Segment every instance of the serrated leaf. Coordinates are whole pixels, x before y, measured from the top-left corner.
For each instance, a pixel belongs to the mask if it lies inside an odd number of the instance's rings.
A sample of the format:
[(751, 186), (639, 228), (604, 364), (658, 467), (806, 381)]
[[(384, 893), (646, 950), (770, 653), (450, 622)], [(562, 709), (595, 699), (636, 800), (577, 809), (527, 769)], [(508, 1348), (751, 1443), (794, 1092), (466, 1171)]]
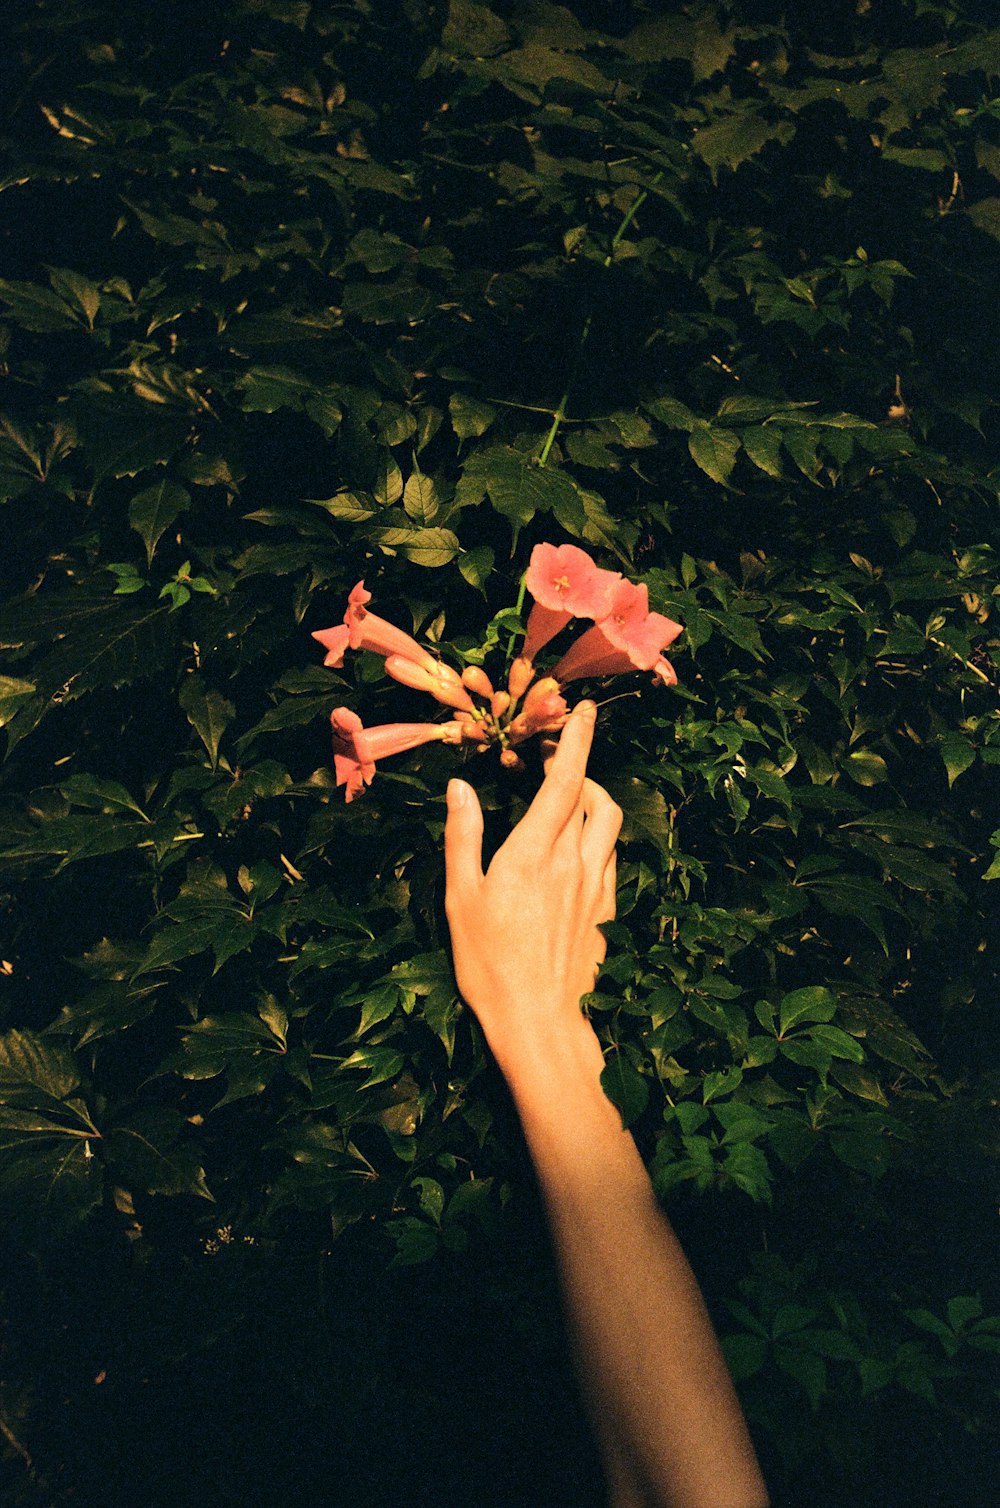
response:
[(106, 1155), (117, 1179), (128, 1188), (152, 1194), (174, 1195), (189, 1194), (214, 1202), (195, 1147), (184, 1139), (188, 1128), (184, 1115), (163, 1106), (141, 1111), (110, 1129), (107, 1138)]
[(428, 568), (440, 567), (447, 564), (459, 554), (461, 547), (457, 537), (451, 530), (433, 527), (425, 529), (379, 528), (369, 531), (368, 537), (388, 552), (397, 552), (415, 564)]
[(688, 407), (681, 402), (669, 396), (663, 395), (645, 402), (645, 409), (668, 428), (692, 432), (701, 422)]
[(125, 787), (118, 782), (110, 780), (102, 780), (90, 774), (82, 773), (71, 777), (60, 784), (60, 791), (71, 804), (102, 809), (119, 809), (131, 811), (145, 819), (146, 815)]
[(363, 523), (376, 516), (377, 510), (369, 506), (355, 494), (350, 492), (344, 492), (327, 499), (316, 499), (312, 498), (304, 500), (321, 508), (334, 518), (353, 523)]
[(716, 119), (695, 131), (691, 141), (691, 150), (709, 166), (713, 184), (717, 182), (719, 167), (726, 166), (734, 171), (774, 140), (786, 146), (793, 138), (796, 130), (795, 124), (787, 120), (772, 123), (754, 107), (750, 106)]
[(145, 544), (147, 559), (147, 566), (151, 565), (157, 543), (165, 531), (181, 513), (190, 507), (191, 500), (190, 495), (185, 488), (165, 478), (153, 486), (134, 496), (129, 506), (129, 521), (131, 526), (140, 536)]
[(0, 301), (6, 304), (14, 321), (27, 331), (43, 334), (78, 329), (81, 323), (80, 315), (54, 292), (31, 283), (15, 281), (0, 278)]
[(508, 519), (512, 528), (515, 549), (521, 527), (531, 521), (537, 512), (549, 512), (559, 503), (575, 513), (582, 507), (578, 493), (571, 479), (564, 473), (552, 468), (535, 465), (525, 456), (511, 448), (495, 446), (476, 451), (466, 463), (455, 494), (455, 508), (461, 508), (481, 503), (487, 496), (495, 510)]
[(776, 425), (763, 425), (742, 431), (742, 439), (743, 447), (748, 457), (757, 468), (774, 479), (781, 479), (783, 475), (780, 462), (780, 452), (782, 440), (782, 431)]
[(456, 392), (449, 397), (449, 410), (453, 429), (460, 442), (479, 437), (488, 429), (495, 419), (497, 410), (494, 405), (466, 394)]
[(702, 471), (720, 485), (726, 485), (734, 467), (741, 443), (739, 437), (730, 430), (711, 427), (703, 421), (699, 421), (690, 433), (688, 446), (691, 456)]
[(488, 546), (477, 546), (462, 553), (458, 561), (460, 573), (469, 585), (482, 592), (486, 597), (485, 584), (493, 570), (495, 561), (495, 552)]
[(7, 1100), (13, 1094), (23, 1095), (26, 1090), (35, 1091), (60, 1101), (70, 1095), (80, 1082), (80, 1076), (72, 1055), (66, 1048), (49, 1043), (34, 1032), (12, 1030), (0, 1036), (0, 1094)]
[(421, 524), (429, 523), (440, 510), (440, 502), (434, 481), (431, 477), (414, 472), (406, 481), (402, 496), (403, 506), (407, 514)]
[(197, 733), (207, 751), (213, 770), (217, 768), (219, 743), (223, 733), (235, 715), (235, 707), (218, 693), (206, 687), (199, 675), (193, 674), (187, 677), (183, 683), (178, 697), (191, 725)]

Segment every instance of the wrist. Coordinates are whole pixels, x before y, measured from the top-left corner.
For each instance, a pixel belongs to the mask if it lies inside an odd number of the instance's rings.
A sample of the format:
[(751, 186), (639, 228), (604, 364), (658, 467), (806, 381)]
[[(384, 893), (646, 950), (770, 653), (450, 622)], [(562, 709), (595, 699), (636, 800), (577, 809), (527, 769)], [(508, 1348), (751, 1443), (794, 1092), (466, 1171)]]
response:
[(551, 1023), (532, 1023), (531, 1029), (490, 1044), (516, 1103), (542, 1101), (578, 1092), (603, 1094), (600, 1078), (604, 1065), (603, 1049), (590, 1022), (582, 1013), (568, 1014)]

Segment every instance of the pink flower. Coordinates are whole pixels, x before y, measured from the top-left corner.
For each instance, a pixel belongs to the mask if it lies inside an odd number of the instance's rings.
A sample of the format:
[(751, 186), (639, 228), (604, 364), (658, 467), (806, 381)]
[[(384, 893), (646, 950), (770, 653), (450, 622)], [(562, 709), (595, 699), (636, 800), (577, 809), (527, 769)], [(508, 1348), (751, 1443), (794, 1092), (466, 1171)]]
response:
[(550, 672), (562, 686), (574, 679), (586, 677), (600, 677), (639, 670), (654, 669), (664, 685), (677, 684), (671, 665), (648, 645), (655, 639), (658, 644), (670, 643), (681, 630), (680, 626), (656, 614), (649, 616), (669, 625), (669, 629), (657, 628), (635, 636), (635, 641), (622, 635), (623, 647), (615, 643), (606, 630), (608, 626), (605, 622), (596, 625), (578, 638)]
[(331, 715), (336, 782), (338, 786), (346, 785), (345, 799), (348, 803), (370, 783), (375, 773), (375, 765), (373, 760), (356, 747), (355, 737), (363, 732), (363, 725), (359, 716), (348, 708), (340, 707), (334, 709)]
[(350, 592), (343, 623), (333, 628), (316, 631), (311, 635), (329, 651), (323, 664), (337, 668), (342, 668), (344, 650), (349, 647), (353, 649), (367, 649), (383, 655), (397, 654), (431, 670), (439, 663), (411, 637), (387, 621), (367, 611), (364, 604), (371, 600), (371, 594), (366, 591), (361, 579)]
[(338, 707), (331, 714), (337, 786), (346, 785), (345, 801), (349, 802), (372, 782), (377, 760), (410, 750), (430, 741), (440, 741), (458, 745), (462, 740), (462, 727), (457, 721), (439, 724), (419, 723), (393, 723), (365, 729), (358, 715), (346, 707)]
[(644, 583), (636, 584), (620, 578), (611, 591), (608, 614), (598, 620), (598, 626), (611, 644), (629, 654), (634, 666), (643, 669), (653, 669), (662, 648), (672, 642), (682, 630), (681, 626), (663, 615), (649, 611), (647, 589)]
[(620, 579), (620, 574), (600, 569), (584, 550), (572, 545), (539, 544), (533, 549), (526, 578), (526, 585), (534, 600), (528, 619), (526, 637), (520, 657), (532, 663), (538, 651), (564, 627), (572, 617), (601, 618), (609, 611), (611, 589)]
[(450, 666), (432, 659), (430, 669), (399, 654), (390, 654), (385, 661), (386, 672), (394, 679), (413, 688), (427, 692), (440, 702), (471, 713), (475, 706), (458, 673)]

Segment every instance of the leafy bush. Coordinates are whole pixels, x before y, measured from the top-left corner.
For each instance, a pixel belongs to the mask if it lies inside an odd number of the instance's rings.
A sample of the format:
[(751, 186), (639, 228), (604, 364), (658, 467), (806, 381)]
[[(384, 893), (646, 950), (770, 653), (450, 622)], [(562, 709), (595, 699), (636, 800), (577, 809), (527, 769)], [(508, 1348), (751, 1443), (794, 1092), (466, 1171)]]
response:
[[(425, 713), (368, 652), (325, 670), (309, 632), (340, 620), (348, 590), (363, 576), (376, 608), (456, 667), (509, 665), (525, 623), (522, 575), (533, 543), (571, 541), (648, 588), (651, 607), (684, 624), (673, 691), (638, 675), (599, 719), (591, 770), (624, 808), (617, 916), (599, 989), (585, 1001), (608, 1051), (607, 1080), (702, 1275), (774, 1484), (798, 1502), (981, 1502), (991, 1440), (998, 1325), (981, 1308), (997, 1270), (984, 1233), (996, 1210), (996, 984), (990, 880), (1000, 877), (994, 767), (999, 764), (995, 292), (1000, 213), (999, 35), (973, 0), (798, 7), (709, 0), (674, 6), (409, 1), (347, 8), (303, 0), (229, 0), (216, 7), (14, 0), (5, 82), (0, 479), (5, 541), (0, 1022), (0, 1185), (7, 1230), (6, 1468), (21, 1502), (64, 1500), (50, 1396), (92, 1387), (53, 1350), (40, 1383), (14, 1306), (112, 1264), (101, 1345), (136, 1304), (136, 1369), (185, 1368), (259, 1310), (275, 1273), (328, 1266), (348, 1286), (389, 1264), (459, 1286), (483, 1316), (508, 1307), (542, 1328), (552, 1294), (509, 1245), (532, 1220), (517, 1132), (475, 1026), (455, 996), (442, 903), (444, 780), (465, 763), (497, 844), (524, 809), (539, 779), (436, 744), (397, 758), (350, 808), (334, 785), (327, 718), (341, 704), (378, 723)], [(212, 1292), (225, 1263), (230, 1317), (186, 1335), (160, 1292)], [(523, 1279), (490, 1267), (497, 1242)], [(331, 1353), (357, 1343), (331, 1322)]]

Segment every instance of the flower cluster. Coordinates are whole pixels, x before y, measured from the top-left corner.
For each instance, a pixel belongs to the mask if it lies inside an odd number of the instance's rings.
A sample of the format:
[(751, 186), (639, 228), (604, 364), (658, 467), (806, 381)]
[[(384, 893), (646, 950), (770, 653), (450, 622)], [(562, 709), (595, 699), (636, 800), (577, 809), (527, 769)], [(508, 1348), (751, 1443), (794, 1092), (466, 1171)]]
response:
[[(499, 742), (501, 763), (510, 768), (524, 768), (515, 746), (538, 733), (559, 731), (569, 713), (562, 691), (570, 681), (652, 669), (656, 684), (676, 685), (676, 674), (661, 652), (681, 633), (681, 625), (649, 609), (647, 588), (597, 566), (584, 550), (572, 545), (539, 544), (533, 549), (525, 582), (533, 599), (521, 652), (510, 665), (506, 689), (496, 690), (481, 667), (469, 664), (461, 674), (435, 657), (404, 632), (366, 609), (371, 597), (361, 580), (350, 593), (342, 624), (312, 633), (327, 651), (325, 665), (342, 668), (345, 649), (368, 649), (384, 656), (386, 672), (401, 683), (426, 692), (453, 711), (450, 721), (438, 723), (394, 723), (366, 729), (358, 715), (346, 707), (335, 708), (331, 716), (337, 785), (345, 785), (348, 803), (371, 783), (378, 760), (432, 741), (475, 744), (480, 751)], [(592, 623), (548, 672), (536, 680), (537, 654), (574, 618)]]

